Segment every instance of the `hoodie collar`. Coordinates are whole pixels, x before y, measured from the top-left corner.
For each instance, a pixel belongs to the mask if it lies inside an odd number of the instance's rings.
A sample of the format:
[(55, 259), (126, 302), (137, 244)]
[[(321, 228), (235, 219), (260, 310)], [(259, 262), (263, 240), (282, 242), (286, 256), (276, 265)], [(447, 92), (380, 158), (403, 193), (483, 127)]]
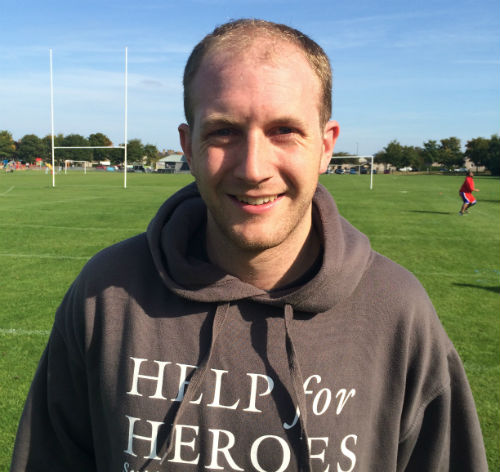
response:
[(233, 302), (244, 299), (250, 299), (263, 304), (284, 307), (287, 303), (296, 310), (313, 314), (326, 311), (347, 298), (355, 289), (363, 275), (370, 261), (371, 251), (368, 239), (340, 216), (332, 197), (322, 185), (318, 185), (313, 200), (313, 219), (322, 240), (323, 254), (319, 269), (313, 277), (302, 285), (268, 292), (253, 286), (225, 272), (203, 259), (195, 256), (190, 245), (197, 233), (204, 231), (207, 209), (198, 191), (196, 184), (192, 183), (179, 191), (167, 200), (160, 208), (157, 214), (148, 227), (147, 234), (149, 245), (156, 267), (166, 286), (180, 296), (194, 301), (220, 303)]

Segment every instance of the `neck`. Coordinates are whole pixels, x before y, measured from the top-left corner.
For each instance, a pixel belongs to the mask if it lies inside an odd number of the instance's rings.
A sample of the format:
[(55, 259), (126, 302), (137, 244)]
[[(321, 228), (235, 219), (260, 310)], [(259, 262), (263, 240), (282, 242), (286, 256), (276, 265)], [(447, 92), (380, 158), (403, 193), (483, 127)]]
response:
[(320, 252), (320, 239), (312, 223), (304, 238), (294, 241), (290, 238), (278, 246), (262, 250), (243, 249), (234, 245), (228, 238), (220, 238), (220, 232), (217, 238), (210, 237), (210, 231), (207, 227), (207, 251), (209, 259), (223, 270), (256, 287), (267, 291), (274, 290), (290, 285), (308, 271), (314, 264)]

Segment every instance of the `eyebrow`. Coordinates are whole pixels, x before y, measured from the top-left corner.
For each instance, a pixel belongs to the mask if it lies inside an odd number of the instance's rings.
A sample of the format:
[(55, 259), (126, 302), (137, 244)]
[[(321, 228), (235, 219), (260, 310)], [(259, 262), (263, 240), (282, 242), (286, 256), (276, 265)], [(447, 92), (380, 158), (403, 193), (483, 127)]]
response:
[[(202, 120), (200, 127), (201, 131), (203, 132), (210, 128), (222, 126), (223, 127), (242, 127), (243, 125), (241, 121), (230, 116), (230, 115), (216, 113), (207, 116), (206, 118)], [(303, 119), (284, 114), (283, 116), (275, 118), (266, 123), (266, 126), (270, 127), (281, 126), (287, 126), (295, 128), (306, 129), (306, 123)]]
[(222, 126), (223, 127), (234, 127), (241, 126), (237, 120), (231, 118), (226, 115), (213, 114), (203, 119), (200, 125), (200, 128), (202, 132), (210, 128)]

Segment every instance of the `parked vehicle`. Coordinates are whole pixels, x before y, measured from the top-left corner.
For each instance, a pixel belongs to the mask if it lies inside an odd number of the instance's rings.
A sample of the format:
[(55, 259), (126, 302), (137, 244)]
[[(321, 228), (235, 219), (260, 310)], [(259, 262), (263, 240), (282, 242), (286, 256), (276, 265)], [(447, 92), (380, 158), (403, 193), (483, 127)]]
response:
[(345, 173), (344, 169), (340, 168), (338, 168), (335, 170), (335, 174), (343, 174)]
[(356, 168), (352, 168), (349, 170), (349, 174), (353, 175), (357, 174), (357, 170)]

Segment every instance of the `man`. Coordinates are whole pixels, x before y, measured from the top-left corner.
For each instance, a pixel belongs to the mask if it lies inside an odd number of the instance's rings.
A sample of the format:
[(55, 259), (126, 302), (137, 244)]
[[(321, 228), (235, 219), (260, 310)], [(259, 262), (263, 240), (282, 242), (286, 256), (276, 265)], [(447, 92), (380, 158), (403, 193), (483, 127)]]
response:
[(338, 135), (338, 123), (329, 120), (331, 104), (331, 74), (327, 57), (315, 42), (290, 27), (257, 20), (241, 20), (221, 26), (196, 46), (187, 63), (184, 79), (186, 122), (179, 127), (181, 144), (196, 181), (167, 200), (145, 233), (103, 251), (89, 262), (70, 289), (58, 311), (49, 343), (42, 359), (23, 414), (15, 448), (12, 470), (133, 471), (227, 470), (232, 471), (304, 471), (487, 470), (481, 434), (472, 398), (459, 357), (443, 330), (422, 287), (407, 271), (372, 251), (367, 239), (340, 217), (329, 193), (318, 184), (318, 175), (326, 170)]
[(459, 191), (461, 197), (463, 202), (461, 209), (459, 213), (461, 216), (468, 212), (469, 208), (477, 203), (476, 199), (471, 192), (478, 191), (480, 190), (474, 187), (473, 172), (470, 168), (467, 172), (466, 177)]

